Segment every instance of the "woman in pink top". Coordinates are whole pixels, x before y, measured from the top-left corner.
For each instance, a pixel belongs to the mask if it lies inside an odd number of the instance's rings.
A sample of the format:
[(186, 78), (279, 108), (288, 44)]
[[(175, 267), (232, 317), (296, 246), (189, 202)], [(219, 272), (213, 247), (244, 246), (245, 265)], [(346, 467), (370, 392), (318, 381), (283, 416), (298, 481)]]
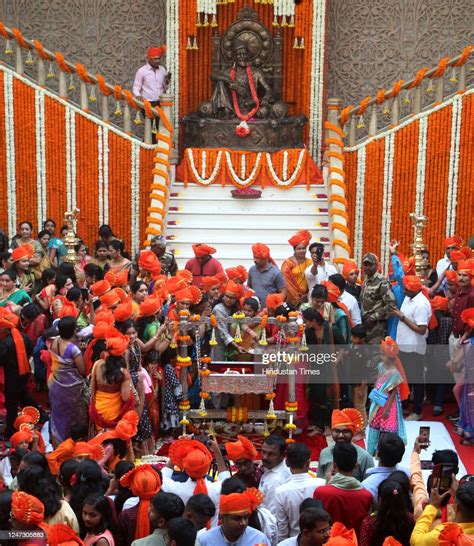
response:
[(115, 546), (114, 535), (115, 528), (112, 515), (112, 509), (109, 500), (104, 495), (92, 495), (87, 497), (84, 503), (80, 520), (81, 534), (85, 546)]

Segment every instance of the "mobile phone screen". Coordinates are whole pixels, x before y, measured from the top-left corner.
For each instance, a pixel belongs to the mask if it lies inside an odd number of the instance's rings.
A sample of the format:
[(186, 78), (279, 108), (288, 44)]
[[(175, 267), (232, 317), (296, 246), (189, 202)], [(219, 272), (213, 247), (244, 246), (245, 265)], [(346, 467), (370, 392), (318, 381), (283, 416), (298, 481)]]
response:
[(419, 438), (420, 446), (423, 447), (428, 447), (430, 442), (430, 427), (428, 426), (421, 426), (419, 430)]
[(451, 486), (452, 480), (452, 476), (454, 469), (452, 464), (442, 464), (442, 471), (440, 485), (439, 490), (441, 494), (449, 490)]

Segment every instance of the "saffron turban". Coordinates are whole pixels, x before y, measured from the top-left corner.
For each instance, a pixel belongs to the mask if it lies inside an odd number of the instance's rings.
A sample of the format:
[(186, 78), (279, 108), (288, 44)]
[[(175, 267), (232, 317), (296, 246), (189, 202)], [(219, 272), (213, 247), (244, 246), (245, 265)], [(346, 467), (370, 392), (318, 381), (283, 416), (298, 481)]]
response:
[(348, 546), (353, 545), (357, 546), (358, 542), (355, 530), (353, 529), (348, 530), (343, 524), (339, 522), (335, 522), (332, 527), (329, 540), (326, 542), (326, 546)]
[(219, 511), (221, 515), (251, 514), (262, 502), (264, 497), (262, 493), (257, 488), (249, 488), (241, 493), (233, 493), (226, 495), (220, 495)]
[(47, 544), (50, 546), (84, 546), (83, 542), (80, 538), (75, 532), (75, 531), (65, 524), (60, 523), (58, 524), (50, 525), (47, 532)]
[(107, 431), (97, 435), (88, 442), (92, 445), (101, 444), (108, 439), (120, 439), (126, 441), (130, 440), (132, 437), (136, 436), (138, 427), (139, 418), (134, 409), (126, 412), (113, 430)]
[(460, 525), (456, 523), (445, 523), (443, 528), (438, 537), (438, 544), (441, 546), (467, 546), (472, 545), (472, 536), (466, 534), (464, 529)]
[(470, 308), (463, 310), (460, 316), (461, 320), (465, 323), (471, 328), (474, 328), (474, 308)]
[(106, 309), (101, 309), (95, 314), (94, 319), (94, 323), (96, 324), (100, 322), (102, 323), (106, 323), (110, 325), (114, 325), (114, 316), (112, 312), (110, 310)]
[(404, 286), (406, 290), (408, 290), (412, 292), (418, 292), (420, 291), (422, 287), (421, 280), (420, 278), (414, 275), (405, 275), (403, 278), (403, 286)]
[(129, 336), (120, 335), (115, 337), (109, 338), (106, 339), (106, 348), (108, 352), (112, 355), (117, 356), (122, 356), (127, 349), (129, 344)]
[(76, 442), (74, 446), (73, 455), (72, 453), (73, 458), (80, 457), (88, 457), (93, 460), (98, 461), (104, 457), (104, 448), (100, 445), (89, 444), (88, 442)]
[(447, 282), (449, 282), (455, 285), (456, 286), (458, 286), (459, 282), (458, 281), (458, 275), (456, 271), (449, 269), (445, 271), (445, 276), (447, 280)]
[(403, 258), (402, 263), (402, 267), (405, 274), (406, 275), (413, 275), (415, 272), (415, 258), (416, 257), (412, 256), (408, 258)]
[(192, 283), (193, 279), (193, 274), (188, 270), (184, 269), (182, 270), (178, 270), (176, 273), (175, 277), (178, 279), (182, 280), (184, 279), (187, 283), (189, 285)]
[(328, 292), (328, 301), (332, 303), (336, 303), (341, 295), (341, 292), (339, 288), (333, 283), (330, 281), (322, 281), (321, 284), (326, 287), (326, 288)]
[(121, 335), (119, 331), (112, 325), (105, 322), (99, 322), (94, 325), (93, 330), (93, 337), (96, 339), (100, 339), (113, 338)]
[(220, 279), (216, 276), (205, 276), (207, 277), (203, 277), (201, 281), (203, 286), (204, 290), (207, 291), (213, 288), (218, 288), (223, 284), (221, 279)]
[(289, 243), (293, 248), (300, 244), (302, 244), (306, 247), (307, 247), (312, 237), (311, 233), (309, 231), (305, 230), (300, 230), (302, 231), (299, 231), (288, 240)]
[(147, 296), (144, 300), (140, 305), (140, 317), (147, 317), (155, 315), (159, 312), (162, 306), (162, 300), (156, 294), (151, 296)]
[(147, 52), (147, 58), (160, 57), (165, 54), (166, 50), (166, 46), (162, 45), (158, 46), (152, 46), (148, 47)]
[(248, 277), (247, 271), (246, 270), (244, 266), (240, 265), (239, 265), (235, 267), (228, 268), (225, 270), (227, 275), (229, 279), (236, 281), (236, 282), (245, 283)]
[(270, 259), (270, 248), (266, 245), (261, 243), (257, 243), (253, 245), (252, 246), (252, 251), (254, 258), (261, 259)]
[(168, 277), (166, 275), (160, 274), (152, 277), (154, 281), (153, 290), (154, 293), (158, 292), (158, 290), (162, 288), (167, 282), (168, 281)]
[(204, 478), (208, 471), (213, 458), (210, 452), (204, 444), (196, 440), (181, 439), (171, 444), (169, 451), (169, 456), (172, 463), (185, 471), (191, 478), (197, 482), (193, 494), (203, 493), (207, 494), (207, 489)]
[(61, 308), (58, 313), (58, 317), (60, 318), (69, 317), (73, 317), (75, 320), (79, 314), (79, 311), (76, 306), (74, 302), (66, 300)]
[(11, 259), (14, 263), (15, 262), (25, 259), (31, 259), (34, 255), (34, 251), (31, 245), (29, 244), (24, 244), (13, 250), (11, 255)]
[(102, 296), (111, 290), (111, 286), (109, 282), (107, 280), (103, 279), (103, 280), (98, 281), (90, 286), (90, 289), (92, 293), (95, 297), (99, 297)]
[(364, 420), (361, 414), (357, 409), (353, 408), (347, 408), (342, 410), (333, 410), (331, 420), (331, 428), (346, 428), (351, 430), (353, 434), (363, 429), (364, 424)]
[(118, 305), (114, 311), (113, 316), (117, 322), (123, 322), (130, 319), (133, 314), (133, 310), (132, 303), (129, 298), (127, 301)]
[(20, 443), (27, 442), (28, 444), (32, 442), (33, 438), (33, 434), (31, 430), (25, 429), (23, 429), (17, 432), (16, 432), (11, 436), (10, 440), (11, 446), (15, 449)]
[(17, 327), (19, 323), (19, 317), (16, 315), (7, 311), (5, 307), (0, 307), (0, 328), (9, 329), (15, 346), (19, 375), (25, 375), (31, 373), (29, 362), (23, 337)]
[(237, 299), (241, 298), (244, 292), (242, 284), (235, 283), (234, 281), (230, 280), (226, 283), (224, 290), (224, 293), (228, 295)]
[(347, 260), (344, 264), (342, 270), (342, 274), (345, 279), (347, 279), (349, 275), (350, 274), (355, 271), (359, 276), (360, 271), (355, 261), (351, 260)]
[(452, 236), (444, 239), (444, 248), (453, 247), (459, 248), (462, 244), (462, 240), (460, 237), (456, 236)]
[(267, 309), (276, 309), (283, 304), (284, 300), (285, 299), (283, 295), (279, 293), (275, 294), (269, 294), (266, 299), (266, 305)]
[(122, 300), (121, 289), (115, 289), (111, 290), (99, 298), (102, 305), (108, 308), (118, 305)]
[(21, 424), (25, 423), (29, 423), (34, 424), (38, 423), (40, 418), (40, 414), (39, 410), (35, 407), (31, 406), (24, 406), (21, 410), (14, 422), (14, 429), (19, 430)]
[(140, 253), (139, 259), (138, 260), (138, 264), (139, 268), (149, 272), (153, 275), (157, 275), (161, 273), (161, 265), (159, 260), (155, 253), (149, 250)]
[(398, 356), (399, 352), (399, 347), (396, 341), (394, 341), (391, 337), (387, 337), (381, 342), (381, 346), (385, 354), (391, 358), (394, 358)]
[(457, 270), (458, 274), (462, 273), (472, 277), (474, 276), (474, 261), (472, 260), (462, 260), (464, 261), (459, 261), (457, 265)]
[(74, 440), (73, 441), (70, 437), (58, 445), (56, 449), (50, 453), (46, 455), (51, 474), (55, 476), (59, 474), (61, 464), (65, 461), (71, 459), (73, 455), (75, 444)]
[(108, 271), (105, 275), (105, 279), (109, 282), (111, 286), (116, 287), (122, 287), (128, 285), (129, 269), (122, 271), (118, 272)]
[(199, 258), (202, 257), (216, 253), (216, 249), (204, 243), (197, 243), (192, 245), (192, 248), (195, 255), (195, 257)]
[(40, 500), (33, 496), (21, 491), (14, 491), (12, 495), (11, 506), (11, 510), (13, 518), (20, 523), (27, 525), (31, 525), (39, 527), (46, 531), (48, 527), (44, 523), (44, 505)]
[(200, 302), (202, 298), (202, 294), (200, 290), (197, 286), (192, 285), (180, 290), (175, 293), (175, 298), (176, 302), (188, 302), (193, 305), (195, 305)]
[(238, 441), (234, 442), (228, 442), (224, 444), (226, 452), (230, 460), (234, 461), (238, 461), (242, 459), (255, 460), (258, 458), (258, 454), (254, 444), (245, 437), (240, 435), (237, 435)]
[(142, 538), (150, 534), (150, 522), (148, 513), (151, 499), (161, 490), (161, 481), (159, 475), (148, 463), (137, 467), (124, 474), (120, 480), (120, 484), (124, 487), (128, 487), (134, 495), (139, 497), (140, 501), (138, 507), (136, 523), (135, 539)]
[(470, 258), (470, 249), (467, 249), (467, 251), (464, 247), (463, 249), (456, 250), (452, 250), (449, 254), (449, 258), (451, 262), (458, 262), (463, 261)]
[(400, 393), (400, 398), (402, 401), (407, 399), (410, 395), (410, 389), (407, 380), (404, 368), (398, 356), (399, 352), (399, 347), (396, 341), (394, 341), (391, 337), (387, 336), (381, 343), (381, 347), (384, 353), (389, 357), (395, 359), (395, 364), (403, 380), (403, 383), (399, 385)]
[(447, 311), (448, 305), (448, 301), (446, 297), (441, 296), (437, 295), (439, 296), (435, 296), (430, 302), (433, 311), (441, 310), (439, 311)]

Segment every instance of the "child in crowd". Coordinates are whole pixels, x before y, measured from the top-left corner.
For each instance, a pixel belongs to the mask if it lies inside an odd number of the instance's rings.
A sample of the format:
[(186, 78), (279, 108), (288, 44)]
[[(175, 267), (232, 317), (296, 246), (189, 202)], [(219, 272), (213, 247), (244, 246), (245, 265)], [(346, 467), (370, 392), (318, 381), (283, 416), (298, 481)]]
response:
[(113, 533), (115, 530), (112, 515), (111, 505), (108, 499), (102, 495), (91, 495), (85, 499), (82, 511), (80, 524), (81, 528), (81, 535), (85, 546), (115, 546), (115, 542)]
[(167, 351), (162, 355), (162, 361), (166, 359), (166, 361), (163, 367), (164, 381), (163, 402), (163, 408), (162, 429), (167, 432), (168, 439), (171, 434), (173, 429), (179, 426), (179, 402), (182, 398), (182, 386), (170, 361), (167, 357), (167, 352), (171, 356), (171, 352)]
[(153, 436), (155, 440), (158, 438), (160, 422), (160, 389), (163, 385), (163, 371), (160, 364), (160, 357), (158, 352), (154, 350), (144, 354), (144, 367), (147, 371), (151, 379), (151, 392), (145, 395), (145, 401), (147, 405), (152, 427)]

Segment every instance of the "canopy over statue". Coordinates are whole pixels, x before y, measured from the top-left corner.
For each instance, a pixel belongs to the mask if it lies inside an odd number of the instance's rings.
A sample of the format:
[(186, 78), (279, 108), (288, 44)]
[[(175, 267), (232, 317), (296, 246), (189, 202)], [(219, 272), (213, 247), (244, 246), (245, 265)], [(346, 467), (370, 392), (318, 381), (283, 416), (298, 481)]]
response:
[(289, 106), (281, 100), (282, 74), (282, 42), (281, 31), (278, 27), (274, 38), (270, 32), (259, 20), (255, 11), (246, 6), (239, 13), (236, 21), (225, 32), (221, 40), (218, 30), (214, 29), (213, 40), (213, 54), (211, 79), (213, 83), (213, 93), (209, 100), (200, 104), (197, 112), (183, 118), (185, 147), (220, 148), (224, 143), (227, 148), (273, 151), (286, 148), (303, 148), (303, 129), (307, 120), (304, 115), (288, 116)]

